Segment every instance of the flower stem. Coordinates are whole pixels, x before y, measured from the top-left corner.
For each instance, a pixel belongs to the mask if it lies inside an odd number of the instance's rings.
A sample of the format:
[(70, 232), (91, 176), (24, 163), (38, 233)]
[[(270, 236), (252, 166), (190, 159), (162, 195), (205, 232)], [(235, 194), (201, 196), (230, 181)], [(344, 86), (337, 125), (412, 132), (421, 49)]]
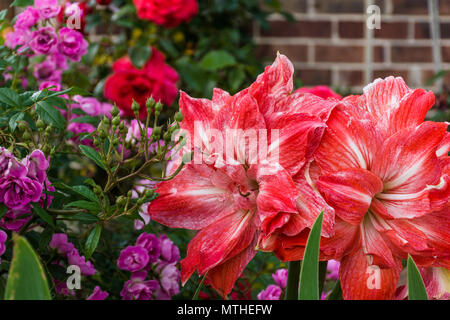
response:
[(203, 283), (207, 275), (207, 271), (202, 278), (195, 292), (192, 300), (198, 300), (198, 296), (203, 285)]
[(291, 261), (288, 265), (288, 275), (286, 292), (285, 296), (285, 300), (298, 300), (299, 284), (300, 273), (301, 265), (301, 261)]

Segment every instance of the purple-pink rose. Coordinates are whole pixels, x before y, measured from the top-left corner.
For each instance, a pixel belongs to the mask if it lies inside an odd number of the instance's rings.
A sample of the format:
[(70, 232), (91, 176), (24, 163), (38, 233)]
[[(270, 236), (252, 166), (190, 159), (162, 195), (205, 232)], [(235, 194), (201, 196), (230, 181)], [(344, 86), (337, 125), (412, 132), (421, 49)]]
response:
[(58, 2), (58, 0), (35, 0), (34, 2), (34, 6), (39, 12), (40, 17), (43, 19), (48, 19), (57, 16), (61, 8)]
[(100, 287), (98, 286), (97, 285), (94, 289), (93, 293), (86, 299), (89, 300), (105, 300), (109, 295), (110, 294), (106, 291), (102, 291)]
[(163, 234), (164, 235), (160, 235), (161, 253), (160, 260), (161, 260), (166, 263), (174, 263), (179, 261), (180, 259), (180, 253), (178, 248), (167, 236)]
[(69, 242), (68, 241), (67, 235), (63, 233), (56, 233), (54, 234), (53, 234), (52, 238), (49, 244), (49, 247), (58, 251), (58, 253), (65, 256), (71, 252), (75, 248), (73, 244)]
[(282, 294), (282, 290), (279, 286), (275, 285), (269, 285), (266, 289), (263, 290), (257, 295), (257, 299), (260, 300), (280, 300), (281, 294)]
[(49, 167), (49, 161), (45, 157), (45, 156), (41, 150), (36, 149), (22, 161), (22, 162), (27, 169), (27, 176), (31, 178), (35, 179), (41, 183), (45, 181), (47, 176), (46, 172)]
[(30, 6), (30, 7), (25, 8), (27, 9), (21, 13), (17, 16), (16, 21), (14, 25), (14, 29), (17, 30), (26, 30), (35, 25), (39, 18), (39, 11), (34, 8)]
[(0, 178), (0, 202), (2, 202), (8, 207), (12, 209), (21, 209), (23, 208), (32, 202), (36, 202), (40, 200), (43, 190), (42, 184), (38, 181), (29, 178), (24, 175), (19, 177), (13, 177), (9, 176)]
[(156, 262), (161, 253), (160, 240), (156, 236), (152, 234), (142, 233), (138, 238), (136, 242), (136, 245), (142, 247), (147, 251), (149, 258), (148, 263), (152, 263)]
[(61, 89), (61, 84), (57, 82), (51, 81), (45, 81), (41, 83), (39, 87), (39, 90), (43, 90), (47, 88), (50, 88), (47, 90), (52, 91), (60, 91)]
[(86, 261), (84, 256), (80, 256), (80, 255), (77, 249), (76, 248), (67, 254), (68, 263), (72, 265), (76, 265), (80, 267), (81, 274), (87, 276), (89, 276), (95, 274), (96, 270), (90, 261)]
[(149, 256), (148, 251), (144, 248), (140, 246), (129, 246), (123, 250), (122, 250), (118, 260), (118, 267), (123, 270), (127, 270), (133, 272), (141, 270), (145, 268), (149, 261)]
[(76, 105), (76, 107), (78, 107), (82, 109), (85, 113), (91, 116), (98, 116), (109, 115), (112, 105), (111, 105), (107, 103), (102, 103), (95, 98), (91, 97), (83, 97), (79, 95), (76, 95), (71, 99), (75, 101), (80, 105)]
[(157, 299), (164, 300), (168, 300), (173, 296), (179, 293), (180, 272), (175, 265), (167, 264), (169, 265), (164, 266), (160, 272), (160, 287), (158, 291), (157, 289), (156, 295)]
[(33, 75), (35, 76), (38, 81), (60, 83), (62, 74), (62, 70), (58, 69), (54, 62), (48, 59), (47, 59), (42, 62), (35, 65)]
[(29, 206), (16, 210), (9, 209), (0, 221), (0, 227), (10, 231), (13, 231), (18, 232), (31, 218), (31, 210)]
[(30, 41), (29, 46), (34, 53), (41, 54), (47, 54), (52, 52), (56, 48), (57, 42), (57, 35), (52, 27), (42, 27), (37, 30), (32, 32)]
[(158, 281), (154, 280), (145, 280), (147, 276), (147, 271), (139, 271), (141, 272), (136, 272), (132, 274), (130, 279), (125, 283), (123, 288), (120, 294), (124, 300), (153, 300), (153, 294), (159, 287)]
[[(2, 230), (0, 230), (0, 256), (2, 256), (6, 250), (5, 243), (7, 239), (7, 234)], [(1, 257), (0, 259), (0, 264), (1, 262)]]
[(63, 27), (59, 32), (59, 41), (58, 45), (59, 51), (73, 61), (80, 61), (81, 57), (87, 53), (88, 43), (80, 32), (66, 27)]
[(273, 278), (276, 284), (282, 288), (285, 288), (287, 284), (288, 269), (278, 269), (273, 275), (272, 273), (272, 278)]
[(27, 45), (29, 41), (31, 36), (31, 32), (28, 30), (16, 30), (6, 34), (5, 39), (5, 45), (10, 48), (14, 50), (18, 46), (18, 50), (19, 54), (27, 49)]
[(327, 273), (326, 278), (332, 280), (337, 280), (339, 277), (339, 272), (340, 262), (335, 260), (329, 260), (327, 266)]

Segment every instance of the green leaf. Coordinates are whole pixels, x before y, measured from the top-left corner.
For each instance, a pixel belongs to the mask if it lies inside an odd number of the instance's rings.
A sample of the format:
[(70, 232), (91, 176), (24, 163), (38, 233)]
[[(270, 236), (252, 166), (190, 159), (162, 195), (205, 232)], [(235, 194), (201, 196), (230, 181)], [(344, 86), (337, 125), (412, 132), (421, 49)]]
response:
[(45, 210), (41, 207), (40, 203), (32, 203), (32, 206), (37, 215), (46, 222), (53, 227), (55, 227), (55, 225), (52, 216)]
[(323, 210), (315, 221), (308, 238), (300, 273), (300, 281), (299, 300), (319, 300), (319, 255), (320, 239), (322, 227), (323, 215)]
[(91, 189), (85, 186), (81, 185), (78, 186), (70, 187), (70, 189), (81, 195), (86, 198), (92, 201), (97, 202), (99, 201)]
[(90, 211), (98, 212), (100, 209), (98, 204), (94, 202), (82, 200), (78, 200), (80, 201), (74, 201), (64, 206), (67, 207), (73, 207), (77, 208), (86, 209)]
[(53, 106), (44, 100), (45, 101), (41, 101), (37, 102), (36, 107), (36, 111), (44, 122), (51, 125), (56, 128), (63, 129), (65, 128), (66, 124), (66, 120), (62, 115), (59, 110), (58, 110)]
[(87, 261), (92, 255), (94, 253), (99, 241), (102, 229), (102, 226), (98, 223), (93, 230), (91, 232), (86, 240), (84, 253)]
[(7, 88), (0, 88), (0, 102), (6, 105), (11, 106), (17, 107), (20, 105), (19, 100), (20, 102), (20, 98), (19, 96), (16, 92), (11, 89)]
[(97, 125), (99, 121), (97, 117), (87, 116), (80, 116), (82, 117), (78, 117), (71, 120), (71, 122), (83, 123), (87, 123), (92, 125), (97, 126)]
[(92, 160), (100, 167), (105, 170), (106, 170), (105, 166), (102, 161), (102, 159), (100, 155), (96, 150), (89, 146), (83, 145), (79, 145), (80, 149), (84, 155), (85, 155)]
[(34, 2), (34, 0), (14, 0), (12, 4), (9, 6), (23, 7), (32, 6)]
[(131, 60), (134, 66), (138, 68), (142, 68), (148, 60), (150, 58), (151, 52), (151, 47), (149, 46), (134, 46), (136, 47), (131, 47), (128, 53)]
[(0, 204), (0, 219), (6, 214), (9, 209), (5, 204), (1, 203)]
[(427, 291), (420, 273), (415, 263), (410, 255), (408, 255), (407, 265), (408, 277), (408, 300), (428, 300)]
[(17, 127), (18, 123), (17, 122), (23, 119), (24, 115), (24, 113), (23, 112), (19, 112), (10, 117), (9, 124), (9, 128), (11, 133), (13, 133)]
[(9, 10), (5, 9), (1, 11), (0, 12), (0, 22), (4, 21), (8, 12), (8, 11)]
[(216, 51), (212, 51), (205, 55), (199, 64), (201, 68), (208, 70), (213, 71), (234, 65), (236, 62), (233, 56), (232, 56), (227, 52), (222, 50), (218, 50)]
[(37, 255), (31, 246), (25, 238), (15, 234), (13, 237), (14, 243), (12, 263), (9, 271), (7, 283), (5, 291), (5, 300), (51, 300), (51, 297), (46, 275)]

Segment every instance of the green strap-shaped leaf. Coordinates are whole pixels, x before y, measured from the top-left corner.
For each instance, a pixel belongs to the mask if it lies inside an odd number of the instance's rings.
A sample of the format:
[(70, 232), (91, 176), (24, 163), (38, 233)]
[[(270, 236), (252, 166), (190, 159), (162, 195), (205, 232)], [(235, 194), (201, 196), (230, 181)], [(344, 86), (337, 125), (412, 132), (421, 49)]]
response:
[(312, 228), (308, 238), (300, 273), (300, 281), (299, 300), (319, 300), (319, 255), (320, 239), (322, 227), (323, 215), (323, 210), (317, 218)]
[(9, 271), (7, 283), (5, 291), (5, 300), (51, 300), (51, 297), (46, 275), (37, 255), (31, 246), (25, 238), (15, 234), (13, 237), (14, 242), (13, 255), (11, 266)]
[(94, 252), (98, 244), (100, 237), (102, 229), (102, 226), (98, 223), (93, 230), (92, 230), (87, 239), (85, 245), (85, 254), (86, 260), (90, 258)]
[(32, 206), (34, 210), (38, 215), (42, 219), (53, 227), (55, 227), (55, 225), (52, 217), (46, 210), (41, 207), (40, 203), (32, 203)]
[(408, 296), (409, 300), (428, 300), (428, 296), (423, 280), (419, 271), (415, 263), (410, 255), (408, 255), (407, 265), (408, 277)]

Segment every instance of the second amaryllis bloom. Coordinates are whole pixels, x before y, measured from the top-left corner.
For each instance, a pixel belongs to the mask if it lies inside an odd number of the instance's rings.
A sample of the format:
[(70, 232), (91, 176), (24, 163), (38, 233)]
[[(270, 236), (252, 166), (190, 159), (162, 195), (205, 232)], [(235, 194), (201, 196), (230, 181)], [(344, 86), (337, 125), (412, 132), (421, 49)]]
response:
[[(180, 126), (187, 139), (186, 151), (193, 151), (193, 161), (185, 166), (173, 180), (160, 183), (157, 188), (158, 197), (149, 204), (148, 210), (152, 219), (171, 227), (199, 230), (188, 246), (187, 257), (181, 261), (182, 283), (186, 282), (196, 269), (201, 276), (207, 273), (208, 282), (224, 296), (230, 293), (236, 281), (255, 254), (258, 247), (275, 233), (296, 234), (311, 226), (317, 216), (323, 208), (319, 205), (313, 210), (308, 210), (308, 216), (303, 216), (304, 209), (303, 200), (299, 198), (297, 183), (306, 184), (302, 169), (311, 159), (325, 129), (324, 119), (338, 102), (331, 101), (323, 104), (321, 99), (309, 94), (289, 95), (292, 90), (293, 66), (285, 56), (279, 55), (273, 65), (266, 68), (253, 85), (233, 96), (219, 89), (215, 89), (212, 100), (192, 98), (181, 92), (180, 105), (184, 118)], [(334, 216), (332, 208), (326, 214), (324, 234), (332, 233)]]
[[(347, 97), (333, 110), (327, 123), (327, 130), (309, 168), (310, 184), (319, 191), (336, 213), (335, 236), (321, 239), (321, 260), (338, 259), (341, 263), (339, 273), (344, 299), (393, 299), (402, 266), (401, 261), (411, 255), (417, 264), (424, 267), (435, 266), (450, 267), (450, 191), (449, 187), (450, 177), (450, 137), (446, 123), (424, 122), (425, 115), (434, 104), (434, 94), (421, 89), (410, 90), (401, 78), (390, 77), (383, 80), (379, 79), (365, 88), (363, 95)], [(277, 254), (282, 260), (300, 260), (303, 255), (308, 234), (301, 234), (295, 237), (278, 237)]]

